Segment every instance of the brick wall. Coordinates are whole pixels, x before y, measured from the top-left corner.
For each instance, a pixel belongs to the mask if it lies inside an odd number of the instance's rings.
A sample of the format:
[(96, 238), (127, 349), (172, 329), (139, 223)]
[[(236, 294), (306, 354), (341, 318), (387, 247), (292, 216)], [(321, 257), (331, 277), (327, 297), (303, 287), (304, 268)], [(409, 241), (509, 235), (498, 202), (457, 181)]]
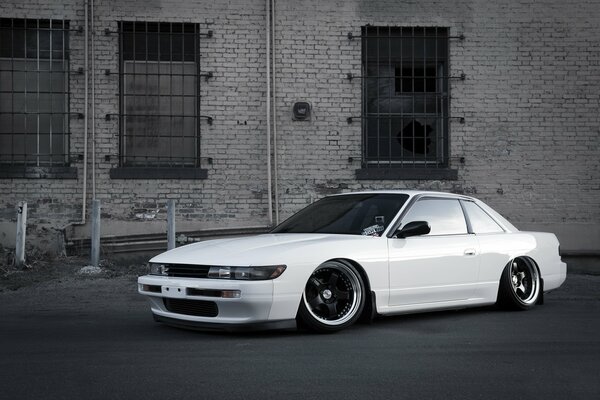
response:
[[(600, 115), (598, 111), (600, 87), (600, 1), (582, 1), (569, 4), (563, 1), (376, 1), (277, 1), (276, 25), (278, 164), (281, 220), (318, 197), (341, 191), (386, 188), (426, 188), (472, 194), (485, 200), (521, 228), (543, 227), (558, 232), (581, 232), (578, 241), (565, 233), (561, 238), (573, 248), (600, 249), (600, 169)], [(186, 228), (195, 229), (267, 224), (265, 38), (265, 1), (120, 1), (96, 1), (94, 30), (96, 81), (96, 195), (102, 202), (107, 234), (162, 231), (166, 199), (178, 199), (178, 215)], [(450, 167), (458, 170), (458, 180), (358, 181), (354, 171), (361, 166), (361, 123), (348, 124), (345, 118), (361, 114), (361, 81), (344, 79), (348, 72), (361, 75), (361, 40), (348, 40), (348, 31), (358, 35), (365, 24), (385, 26), (449, 26), (451, 35), (465, 34), (465, 40), (450, 40), (450, 75), (466, 74), (466, 81), (451, 80), (451, 116), (465, 116), (465, 124), (451, 120)], [(118, 76), (103, 71), (118, 71), (118, 34), (104, 35), (105, 28), (116, 32), (118, 20), (200, 23), (201, 30), (214, 30), (214, 37), (201, 40), (201, 69), (215, 76), (202, 84), (202, 113), (214, 117), (213, 126), (202, 122), (201, 160), (209, 175), (206, 180), (133, 180), (111, 179), (108, 172), (118, 164), (118, 121), (105, 119), (105, 115), (118, 113)], [(76, 160), (78, 180), (0, 179), (0, 243), (10, 247), (14, 241), (14, 207), (19, 200), (29, 201), (29, 233), (50, 242), (51, 231), (81, 219), (83, 162)], [(69, 19), (72, 27), (83, 26), (83, 1), (5, 1), (0, 6), (2, 17)], [(71, 72), (71, 112), (83, 112), (83, 76)], [(83, 34), (71, 31), (71, 71), (83, 66)], [(71, 119), (71, 154), (83, 154), (83, 120)], [(293, 121), (290, 114), (294, 101), (309, 101), (313, 106), (311, 121)]]

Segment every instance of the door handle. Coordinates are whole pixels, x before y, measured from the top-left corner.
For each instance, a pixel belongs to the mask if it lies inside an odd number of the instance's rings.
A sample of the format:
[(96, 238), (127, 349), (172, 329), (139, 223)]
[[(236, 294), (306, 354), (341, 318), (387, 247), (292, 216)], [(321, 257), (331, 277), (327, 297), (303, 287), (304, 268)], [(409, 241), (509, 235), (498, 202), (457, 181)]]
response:
[(464, 251), (464, 255), (467, 256), (474, 256), (476, 254), (476, 250), (474, 249), (467, 249)]

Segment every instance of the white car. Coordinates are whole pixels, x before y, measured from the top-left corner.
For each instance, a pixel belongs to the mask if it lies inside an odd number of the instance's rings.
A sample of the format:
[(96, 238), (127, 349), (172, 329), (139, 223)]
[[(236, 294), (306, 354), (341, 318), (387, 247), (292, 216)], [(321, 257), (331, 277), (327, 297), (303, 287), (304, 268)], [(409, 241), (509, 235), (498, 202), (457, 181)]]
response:
[(560, 260), (558, 239), (552, 233), (522, 232), (481, 201), (467, 196), (445, 193), (406, 190), (361, 192), (325, 197), (300, 211), (267, 234), (227, 239), (210, 240), (180, 247), (161, 254), (150, 260), (150, 274), (138, 278), (138, 291), (149, 299), (154, 320), (181, 327), (217, 329), (292, 328), (298, 322), (313, 330), (324, 332), (338, 331), (351, 325), (360, 318), (487, 305), (498, 302), (510, 308), (526, 310), (543, 301), (543, 293), (560, 287), (566, 277), (566, 264)]

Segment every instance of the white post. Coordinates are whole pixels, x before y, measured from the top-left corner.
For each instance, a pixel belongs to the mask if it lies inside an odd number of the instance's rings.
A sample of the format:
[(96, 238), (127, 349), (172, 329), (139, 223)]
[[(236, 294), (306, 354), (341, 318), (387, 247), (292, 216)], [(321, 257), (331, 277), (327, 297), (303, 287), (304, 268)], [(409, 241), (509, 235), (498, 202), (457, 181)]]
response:
[(25, 262), (25, 245), (26, 231), (27, 209), (27, 202), (19, 202), (17, 212), (17, 225), (16, 238), (15, 261), (15, 265), (19, 267), (23, 266)]
[(101, 209), (99, 200), (93, 200), (92, 221), (91, 248), (90, 250), (91, 254), (91, 264), (95, 267), (99, 267), (100, 253), (100, 227), (101, 223), (100, 212)]
[(168, 250), (174, 249), (176, 245), (175, 240), (176, 236), (175, 217), (175, 200), (168, 200), (167, 205), (167, 225), (168, 223), (167, 232), (167, 240)]

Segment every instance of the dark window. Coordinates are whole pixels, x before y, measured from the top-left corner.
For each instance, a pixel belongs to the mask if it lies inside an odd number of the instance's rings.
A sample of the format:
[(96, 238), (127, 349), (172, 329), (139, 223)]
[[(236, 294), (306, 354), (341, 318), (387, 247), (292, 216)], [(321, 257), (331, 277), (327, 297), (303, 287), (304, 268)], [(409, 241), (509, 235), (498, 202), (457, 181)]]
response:
[(69, 38), (69, 22), (61, 20), (45, 20), (0, 18), (0, 163), (4, 165), (23, 166), (66, 166), (69, 161), (69, 64), (68, 58)]
[(458, 200), (450, 199), (421, 199), (411, 206), (407, 213), (402, 220), (402, 226), (414, 221), (427, 221), (431, 228), (429, 235), (437, 235), (468, 234), (465, 218), (462, 209)]
[(198, 25), (188, 23), (120, 22), (120, 69), (121, 73), (120, 92), (120, 130), (121, 134), (120, 161), (121, 166), (195, 167), (199, 165), (200, 139), (198, 91), (199, 80)]
[(446, 167), (448, 163), (448, 29), (436, 27), (362, 27), (363, 78), (363, 156), (365, 167), (431, 167), (435, 168)]
[(271, 233), (323, 233), (380, 236), (396, 215), (407, 199), (408, 195), (400, 194), (356, 194), (326, 197), (312, 204), (294, 215), (275, 228)]

